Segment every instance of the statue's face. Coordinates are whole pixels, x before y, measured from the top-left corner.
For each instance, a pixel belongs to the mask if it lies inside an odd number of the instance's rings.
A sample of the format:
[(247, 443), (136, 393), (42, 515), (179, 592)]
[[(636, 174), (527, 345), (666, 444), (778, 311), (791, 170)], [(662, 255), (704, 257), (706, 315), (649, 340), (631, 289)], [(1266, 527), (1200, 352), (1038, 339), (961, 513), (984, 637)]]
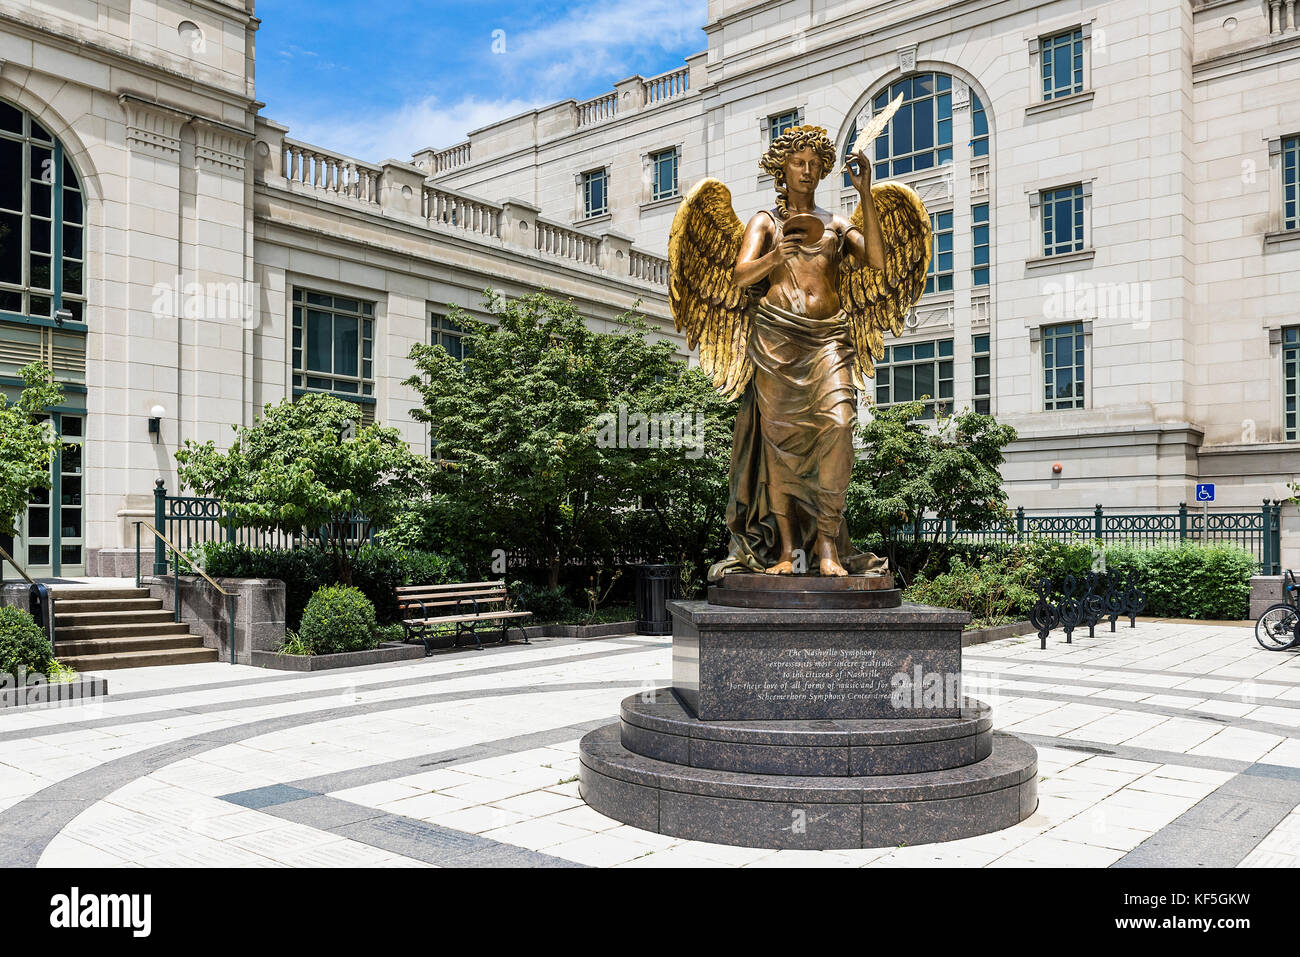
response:
[(803, 191), (812, 191), (821, 180), (824, 172), (821, 159), (813, 148), (805, 148), (789, 156), (783, 166), (787, 185)]

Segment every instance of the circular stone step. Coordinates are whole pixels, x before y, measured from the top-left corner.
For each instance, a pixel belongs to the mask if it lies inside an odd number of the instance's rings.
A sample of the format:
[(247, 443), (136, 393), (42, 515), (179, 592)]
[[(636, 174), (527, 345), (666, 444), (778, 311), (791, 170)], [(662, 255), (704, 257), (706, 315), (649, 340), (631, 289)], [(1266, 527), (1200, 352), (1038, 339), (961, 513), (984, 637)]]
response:
[(761, 848), (825, 849), (911, 845), (955, 840), (1003, 829), (1030, 817), (1037, 805), (1037, 763), (1034, 748), (1014, 736), (994, 732), (991, 755), (975, 763), (957, 768), (911, 774), (858, 777), (763, 775), (681, 766), (630, 752), (620, 742), (620, 722), (589, 732), (580, 742), (580, 794), (591, 807), (607, 816), (643, 829), (686, 839)]
[(749, 572), (736, 572), (725, 576), (708, 590), (708, 603), (713, 605), (760, 608), (809, 608), (832, 609), (893, 608), (901, 605), (901, 593), (890, 574), (875, 575), (824, 576), (811, 574), (793, 575), (771, 575)]
[(960, 717), (887, 719), (700, 721), (685, 708), (671, 687), (627, 697), (621, 704), (620, 743), (630, 752), (669, 763), (693, 767), (758, 774), (802, 776), (856, 776), (917, 773), (964, 766), (988, 758), (992, 748), (992, 721), (989, 707), (976, 699), (964, 699)]

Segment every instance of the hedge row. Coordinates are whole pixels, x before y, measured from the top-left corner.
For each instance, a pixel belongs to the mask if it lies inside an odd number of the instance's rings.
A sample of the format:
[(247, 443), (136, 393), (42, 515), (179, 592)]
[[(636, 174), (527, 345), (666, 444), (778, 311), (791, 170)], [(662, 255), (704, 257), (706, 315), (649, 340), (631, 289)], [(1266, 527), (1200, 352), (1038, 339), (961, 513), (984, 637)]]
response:
[(1041, 538), (1028, 543), (979, 550), (966, 546), (947, 555), (946, 570), (929, 578), (919, 577), (904, 591), (908, 601), (967, 609), (978, 622), (989, 623), (1027, 617), (1037, 595), (1034, 589), (1040, 579), (1049, 578), (1058, 586), (1068, 573), (1081, 581), (1094, 568), (1127, 578), (1131, 572), (1147, 599), (1145, 615), (1208, 620), (1238, 620), (1248, 617), (1251, 577), (1258, 573), (1258, 560), (1251, 552), (1233, 544), (1184, 542), (1164, 543), (1143, 547), (1120, 543), (1066, 542)]
[[(308, 600), (320, 588), (337, 583), (333, 555), (312, 546), (293, 550), (253, 549), (246, 546), (214, 541), (204, 547), (204, 569), (212, 577), (279, 579), (286, 584), (286, 627), (293, 632), (299, 630)], [(378, 623), (383, 626), (400, 620), (394, 591), (399, 586), (451, 583), (465, 580), (464, 570), (458, 562), (433, 553), (380, 546), (365, 546), (359, 551), (353, 570), (353, 585), (373, 604)]]

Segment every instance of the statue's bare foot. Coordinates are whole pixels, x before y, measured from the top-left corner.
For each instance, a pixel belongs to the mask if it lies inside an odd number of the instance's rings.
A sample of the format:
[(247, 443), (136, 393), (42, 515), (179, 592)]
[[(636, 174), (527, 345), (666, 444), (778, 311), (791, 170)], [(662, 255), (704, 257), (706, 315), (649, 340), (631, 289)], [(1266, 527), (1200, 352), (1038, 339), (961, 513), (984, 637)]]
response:
[(766, 569), (766, 574), (772, 575), (785, 574), (794, 574), (794, 569), (792, 561), (788, 560), (784, 560)]
[(835, 560), (827, 558), (820, 559), (819, 569), (822, 576), (847, 576), (848, 572)]

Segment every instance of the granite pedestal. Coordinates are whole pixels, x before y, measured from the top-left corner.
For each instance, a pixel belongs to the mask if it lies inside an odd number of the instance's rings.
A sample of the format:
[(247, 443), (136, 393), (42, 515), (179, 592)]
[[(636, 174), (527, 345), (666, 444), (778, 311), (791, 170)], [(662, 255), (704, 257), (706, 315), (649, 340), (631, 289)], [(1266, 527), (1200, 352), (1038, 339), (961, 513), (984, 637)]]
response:
[[(794, 576), (777, 584), (747, 581), (744, 590), (800, 593), (799, 608), (752, 607), (741, 602), (672, 602), (674, 686), (626, 698), (618, 721), (585, 735), (580, 746), (580, 788), (586, 803), (605, 815), (644, 829), (690, 839), (757, 847), (818, 849), (891, 846), (953, 840), (1010, 827), (1032, 814), (1037, 804), (1037, 765), (1035, 749), (1015, 737), (994, 732), (988, 706), (961, 695), (961, 634), (968, 617), (965, 612), (901, 603), (896, 590)], [(819, 588), (833, 594), (832, 608), (806, 607)], [(845, 607), (844, 593), (875, 592), (857, 607)]]

